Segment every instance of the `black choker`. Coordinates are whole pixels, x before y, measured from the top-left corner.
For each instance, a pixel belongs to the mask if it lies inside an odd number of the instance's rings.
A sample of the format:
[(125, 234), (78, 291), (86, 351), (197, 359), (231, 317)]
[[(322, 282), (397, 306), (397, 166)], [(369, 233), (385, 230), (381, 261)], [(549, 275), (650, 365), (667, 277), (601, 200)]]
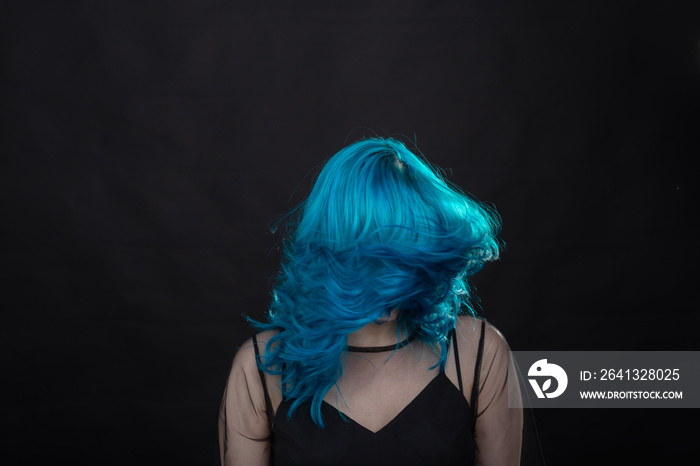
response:
[(415, 337), (414, 333), (407, 338), (397, 344), (375, 347), (370, 347), (348, 346), (347, 349), (348, 352), (355, 352), (374, 353), (390, 351), (403, 347), (409, 344)]

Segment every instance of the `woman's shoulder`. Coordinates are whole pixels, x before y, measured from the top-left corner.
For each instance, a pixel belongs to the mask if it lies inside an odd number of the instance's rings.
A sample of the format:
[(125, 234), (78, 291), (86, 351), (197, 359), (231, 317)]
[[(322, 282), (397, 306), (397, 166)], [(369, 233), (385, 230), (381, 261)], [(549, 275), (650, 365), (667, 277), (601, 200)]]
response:
[[(257, 371), (258, 367), (256, 359), (256, 354), (259, 354), (261, 358), (264, 358), (266, 348), (268, 343), (278, 332), (278, 330), (270, 330), (266, 331), (260, 332), (249, 338), (239, 347), (234, 359), (234, 365), (244, 369)], [(257, 351), (256, 353), (255, 343), (257, 343)]]
[(474, 349), (478, 349), (482, 335), (482, 326), (483, 328), (483, 355), (495, 355), (499, 353), (508, 352), (510, 348), (505, 337), (501, 331), (495, 326), (482, 317), (475, 317), (471, 315), (458, 316), (456, 327), (456, 338), (459, 338), (459, 343), (465, 345)]

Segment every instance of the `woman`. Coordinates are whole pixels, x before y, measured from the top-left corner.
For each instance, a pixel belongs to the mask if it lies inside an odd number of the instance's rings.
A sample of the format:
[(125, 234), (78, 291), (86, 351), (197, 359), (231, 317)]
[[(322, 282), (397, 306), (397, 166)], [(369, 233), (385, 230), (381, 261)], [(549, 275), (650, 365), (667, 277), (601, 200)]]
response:
[(266, 322), (254, 324), (263, 330), (242, 346), (235, 357), (221, 407), (219, 423), (221, 462), (225, 465), (381, 465), (392, 464), (449, 465), (454, 464), (519, 465), (522, 433), (522, 410), (508, 407), (509, 346), (497, 329), (474, 315), (467, 278), (499, 255), (498, 214), (470, 198), (443, 179), (438, 171), (395, 139), (372, 138), (352, 143), (327, 161), (306, 201), (296, 211)]

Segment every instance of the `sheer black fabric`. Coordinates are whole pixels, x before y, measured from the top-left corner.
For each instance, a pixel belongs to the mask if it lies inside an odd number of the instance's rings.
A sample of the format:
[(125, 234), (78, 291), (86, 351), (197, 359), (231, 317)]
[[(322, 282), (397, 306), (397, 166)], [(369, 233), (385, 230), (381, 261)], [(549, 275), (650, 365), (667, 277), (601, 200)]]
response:
[(235, 358), (222, 403), (219, 425), (222, 466), (245, 465), (384, 464), (464, 464), (489, 465), (544, 464), (536, 454), (521, 464), (521, 441), (523, 437), (523, 409), (508, 408), (508, 373), (516, 374), (505, 340), (495, 328), (483, 320), (462, 317), (457, 325), (445, 364), (441, 366), (435, 348), (415, 340), (394, 352), (360, 353), (348, 352), (343, 363), (344, 373), (336, 388), (326, 394), (321, 410), (327, 427), (321, 429), (312, 422), (308, 408), (303, 406), (288, 417), (290, 402), (282, 399), (279, 377), (260, 372), (256, 363), (256, 353), (262, 354), (272, 332), (263, 332), (241, 348)]

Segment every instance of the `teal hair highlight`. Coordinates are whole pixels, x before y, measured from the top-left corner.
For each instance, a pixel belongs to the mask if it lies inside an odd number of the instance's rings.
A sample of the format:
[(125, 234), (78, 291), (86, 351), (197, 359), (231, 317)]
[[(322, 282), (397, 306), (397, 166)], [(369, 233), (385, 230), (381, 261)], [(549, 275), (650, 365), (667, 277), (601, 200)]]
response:
[(342, 375), (342, 357), (347, 350), (347, 335), (399, 308), (398, 326), (424, 342), (440, 346), (442, 364), (447, 354), (447, 335), (455, 326), (459, 312), (475, 313), (468, 278), (482, 268), (485, 262), (497, 259), (500, 245), (497, 235), (501, 220), (494, 210), (472, 199), (442, 176), (441, 171), (411, 151), (400, 141), (388, 138), (372, 138), (358, 141), (341, 150), (327, 161), (306, 200), (286, 218), (290, 235), (285, 241), (283, 260), (273, 290), (266, 323), (252, 322), (257, 328), (279, 330), (268, 342), (261, 368), (271, 374), (281, 375), (283, 398), (291, 400), (290, 415), (303, 404), (309, 404), (313, 421), (323, 428), (321, 409), (323, 398)]

